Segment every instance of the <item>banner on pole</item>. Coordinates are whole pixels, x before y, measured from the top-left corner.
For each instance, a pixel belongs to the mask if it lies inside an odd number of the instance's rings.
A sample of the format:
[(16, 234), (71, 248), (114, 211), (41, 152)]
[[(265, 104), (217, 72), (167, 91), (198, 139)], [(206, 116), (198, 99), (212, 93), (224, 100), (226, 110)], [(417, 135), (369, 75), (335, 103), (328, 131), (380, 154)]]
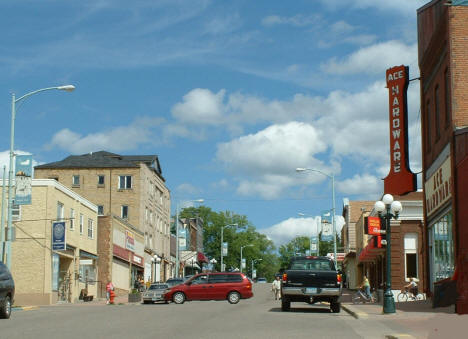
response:
[(66, 250), (66, 233), (65, 222), (54, 222), (52, 225), (52, 249), (55, 250)]
[(323, 211), (321, 215), (321, 219), (322, 237), (321, 236), (322, 241), (332, 241), (333, 239), (333, 229), (331, 212), (329, 211)]
[(32, 155), (17, 155), (15, 163), (15, 205), (27, 205), (31, 204), (31, 194), (32, 190), (31, 186), (32, 180)]
[(228, 255), (228, 244), (227, 242), (223, 242), (222, 251), (222, 255), (223, 257)]

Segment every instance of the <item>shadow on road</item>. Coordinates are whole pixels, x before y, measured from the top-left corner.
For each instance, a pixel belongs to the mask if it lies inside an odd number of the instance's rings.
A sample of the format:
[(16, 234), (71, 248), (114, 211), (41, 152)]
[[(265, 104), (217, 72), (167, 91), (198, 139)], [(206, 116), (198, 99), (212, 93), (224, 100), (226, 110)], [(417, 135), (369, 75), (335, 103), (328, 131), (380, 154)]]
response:
[[(291, 307), (290, 311), (283, 313), (330, 313), (330, 309), (328, 308), (316, 308), (296, 307)], [(280, 307), (278, 308), (272, 308), (268, 311), (271, 312), (282, 312)]]

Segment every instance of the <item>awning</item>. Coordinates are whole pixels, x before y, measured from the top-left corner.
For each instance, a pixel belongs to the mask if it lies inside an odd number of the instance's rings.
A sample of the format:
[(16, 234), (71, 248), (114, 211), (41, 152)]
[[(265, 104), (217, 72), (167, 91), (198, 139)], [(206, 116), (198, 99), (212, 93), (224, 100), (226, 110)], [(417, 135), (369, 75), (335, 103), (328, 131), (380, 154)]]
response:
[[(372, 236), (374, 237), (370, 238), (366, 247), (364, 247), (360, 253), (358, 258), (360, 262), (371, 262), (376, 260), (379, 255), (385, 252), (385, 248), (383, 247), (378, 247), (379, 241), (378, 236)], [(376, 245), (377, 242), (377, 247)]]
[(209, 263), (209, 261), (207, 257), (203, 254), (203, 253), (199, 252), (197, 254), (197, 261), (201, 263)]
[(98, 256), (94, 254), (87, 252), (83, 250), (80, 250), (80, 257), (84, 257), (93, 259), (97, 260), (98, 258)]

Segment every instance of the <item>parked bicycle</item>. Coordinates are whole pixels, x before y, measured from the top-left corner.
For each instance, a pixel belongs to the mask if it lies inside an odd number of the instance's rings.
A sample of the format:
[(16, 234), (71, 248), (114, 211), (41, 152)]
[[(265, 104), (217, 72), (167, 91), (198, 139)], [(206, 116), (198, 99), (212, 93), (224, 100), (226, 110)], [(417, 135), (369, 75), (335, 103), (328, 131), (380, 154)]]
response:
[(352, 300), (353, 304), (364, 303), (375, 303), (376, 301), (377, 300), (375, 291), (371, 292), (371, 296), (369, 296), (361, 289), (360, 289), (353, 295)]
[(400, 302), (405, 302), (409, 300), (410, 301), (422, 300), (424, 299), (424, 295), (420, 293), (417, 293), (416, 295), (411, 292), (406, 288), (400, 292), (397, 297), (397, 300)]

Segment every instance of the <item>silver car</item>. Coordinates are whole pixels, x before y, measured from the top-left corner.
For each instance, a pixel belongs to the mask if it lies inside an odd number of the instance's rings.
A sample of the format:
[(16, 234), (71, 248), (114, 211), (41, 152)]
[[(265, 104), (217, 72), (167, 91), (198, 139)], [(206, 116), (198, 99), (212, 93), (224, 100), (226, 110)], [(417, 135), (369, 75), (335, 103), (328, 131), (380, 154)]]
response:
[(143, 292), (143, 297), (142, 295), (143, 303), (146, 303), (144, 304), (152, 303), (160, 301), (164, 301), (166, 303), (168, 302), (164, 300), (163, 293), (167, 288), (169, 288), (168, 284), (162, 283), (154, 283), (150, 285), (150, 286), (147, 290)]

